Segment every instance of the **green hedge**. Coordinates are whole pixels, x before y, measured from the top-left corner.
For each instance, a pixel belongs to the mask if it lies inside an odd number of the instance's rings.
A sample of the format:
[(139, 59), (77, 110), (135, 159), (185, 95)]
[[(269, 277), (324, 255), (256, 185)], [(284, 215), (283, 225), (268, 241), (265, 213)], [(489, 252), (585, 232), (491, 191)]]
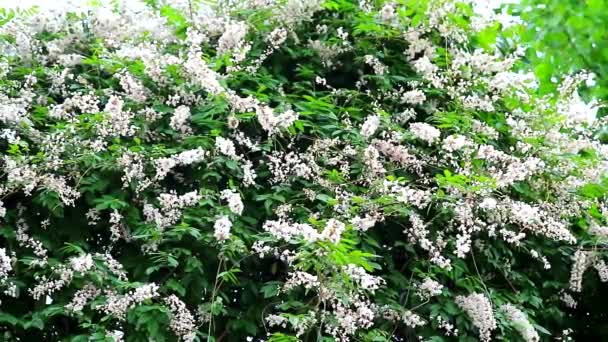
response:
[(469, 5), (453, 1), (251, 0), (169, 6), (147, 0), (148, 10), (135, 13), (117, 7), (59, 14), (3, 11), (0, 32), (0, 147), (2, 151), (0, 243), (0, 324), (5, 340), (82, 341), (406, 341), (549, 340), (573, 333), (568, 314), (586, 291), (583, 276), (594, 276), (593, 286), (608, 279), (603, 243), (608, 236), (605, 174), (608, 152), (593, 136), (606, 120), (595, 117), (596, 107), (579, 99), (578, 89), (590, 76), (581, 73), (565, 78), (557, 92), (539, 96), (534, 75), (514, 72), (522, 53), (505, 38), (517, 32), (476, 16)]

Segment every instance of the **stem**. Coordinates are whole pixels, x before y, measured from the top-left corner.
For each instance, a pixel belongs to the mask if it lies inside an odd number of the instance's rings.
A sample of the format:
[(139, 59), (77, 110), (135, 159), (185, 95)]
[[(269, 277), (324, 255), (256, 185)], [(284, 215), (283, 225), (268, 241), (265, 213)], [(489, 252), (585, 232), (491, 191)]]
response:
[(475, 258), (473, 250), (473, 248), (471, 248), (471, 254), (474, 266), (475, 269), (480, 281), (483, 286), (489, 301), (492, 305), (492, 301), (490, 299), (490, 293), (487, 288), (478, 269)]
[[(210, 302), (211, 304), (211, 309), (213, 309), (214, 302), (216, 294), (218, 287), (218, 280), (223, 261), (223, 259), (220, 255), (220, 259), (218, 263), (218, 267), (216, 273), (215, 281), (214, 285)], [(213, 314), (211, 311), (210, 316), (210, 318), (208, 331), (207, 342), (210, 342), (213, 320)]]
[(192, 1), (190, 0), (188, 0), (189, 12), (190, 16), (190, 20), (193, 24), (193, 10)]

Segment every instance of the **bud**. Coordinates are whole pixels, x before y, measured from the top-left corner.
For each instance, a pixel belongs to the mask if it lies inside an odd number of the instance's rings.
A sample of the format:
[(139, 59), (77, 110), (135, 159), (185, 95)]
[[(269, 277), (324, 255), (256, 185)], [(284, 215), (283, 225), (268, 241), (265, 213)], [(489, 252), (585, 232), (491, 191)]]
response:
[(228, 127), (231, 129), (235, 129), (237, 128), (239, 124), (239, 119), (232, 115), (228, 117)]

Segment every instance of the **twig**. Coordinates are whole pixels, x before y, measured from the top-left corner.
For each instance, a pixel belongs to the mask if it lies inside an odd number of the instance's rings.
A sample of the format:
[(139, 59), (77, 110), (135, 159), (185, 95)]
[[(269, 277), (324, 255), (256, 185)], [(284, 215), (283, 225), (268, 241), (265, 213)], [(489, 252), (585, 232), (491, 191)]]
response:
[[(220, 272), (223, 261), (223, 259), (220, 255), (220, 260), (218, 263), (218, 267), (216, 273), (215, 281), (214, 285), (210, 302), (211, 306), (211, 309), (213, 309), (218, 283), (219, 274)], [(208, 331), (207, 342), (211, 341), (210, 340), (213, 321), (213, 314), (211, 311), (210, 316), (210, 318)]]
[[(474, 266), (475, 269), (481, 283), (484, 288), (485, 291), (488, 298), (489, 300), (490, 296), (490, 293), (487, 288), (478, 269), (475, 258), (473, 250), (473, 248), (471, 248), (471, 254)], [(491, 301), (490, 302), (491, 304)]]

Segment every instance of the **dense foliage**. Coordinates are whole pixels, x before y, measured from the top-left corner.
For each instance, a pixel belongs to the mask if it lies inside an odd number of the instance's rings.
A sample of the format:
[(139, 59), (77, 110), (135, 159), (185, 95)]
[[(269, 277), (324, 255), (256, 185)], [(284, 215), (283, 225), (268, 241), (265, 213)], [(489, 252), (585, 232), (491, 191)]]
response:
[[(517, 38), (522, 46), (528, 47), (523, 67), (531, 69), (538, 78), (541, 92), (553, 92), (559, 85), (557, 80), (568, 74), (585, 70), (593, 75), (589, 83), (590, 87), (581, 91), (581, 97), (589, 99), (595, 97), (599, 116), (606, 115), (607, 111), (605, 105), (608, 98), (608, 31), (604, 30), (608, 22), (608, 3), (604, 0), (566, 1), (523, 0), (514, 2), (508, 6), (521, 24)], [(600, 282), (600, 279), (587, 279), (584, 286), (585, 298), (570, 315), (579, 339), (602, 339), (608, 329), (607, 316), (603, 309), (607, 304), (608, 284)], [(604, 143), (608, 142), (608, 127), (604, 126), (597, 134), (599, 139)]]
[(461, 341), (569, 339), (573, 335), (567, 314), (584, 297), (583, 277), (608, 281), (603, 243), (608, 237), (605, 175), (608, 164), (608, 150), (594, 135), (607, 121), (595, 115), (598, 108), (581, 100), (578, 91), (591, 77), (583, 72), (566, 78), (553, 92), (540, 91), (535, 76), (512, 71), (522, 56), (521, 49), (494, 42), (502, 26), (475, 16), (468, 4), (452, 1), (254, 0), (168, 6), (147, 0), (150, 9), (140, 12), (99, 8), (86, 13), (35, 14), (6, 12), (0, 28), (0, 146), (2, 153), (0, 244), (1, 325), (4, 340), (129, 341), (390, 341), (394, 340)]
[(608, 3), (604, 0), (588, 0), (584, 1), (572, 0), (558, 1), (522, 0), (511, 6), (514, 13), (520, 17), (525, 28), (522, 32), (521, 39), (529, 48), (527, 57), (533, 66), (536, 75), (542, 83), (545, 91), (553, 91), (557, 86), (557, 80), (564, 74), (585, 70), (592, 72), (595, 76), (592, 83), (597, 83), (598, 87), (593, 87), (594, 95), (604, 99), (608, 97), (608, 80), (605, 76), (608, 72), (608, 33), (605, 28), (608, 23)]

